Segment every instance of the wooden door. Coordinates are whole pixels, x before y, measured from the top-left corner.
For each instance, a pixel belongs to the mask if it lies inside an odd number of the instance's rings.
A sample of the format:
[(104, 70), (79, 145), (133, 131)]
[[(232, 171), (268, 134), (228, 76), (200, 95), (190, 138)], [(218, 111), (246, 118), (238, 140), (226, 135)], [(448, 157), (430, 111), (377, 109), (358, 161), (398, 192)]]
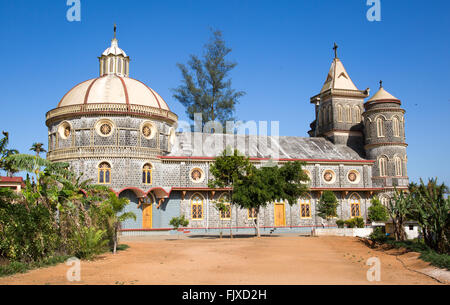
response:
[(151, 229), (152, 227), (152, 204), (143, 204), (143, 208), (142, 227), (144, 229)]
[(274, 213), (275, 219), (275, 226), (285, 226), (285, 205), (282, 203), (275, 203), (275, 209)]

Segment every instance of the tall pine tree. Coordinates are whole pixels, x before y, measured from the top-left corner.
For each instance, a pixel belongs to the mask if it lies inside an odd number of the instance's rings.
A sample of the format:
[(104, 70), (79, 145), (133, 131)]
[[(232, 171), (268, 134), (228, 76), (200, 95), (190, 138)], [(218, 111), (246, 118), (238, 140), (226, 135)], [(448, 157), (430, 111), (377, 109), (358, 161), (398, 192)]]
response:
[(202, 113), (203, 125), (207, 122), (216, 120), (222, 123), (223, 128), (225, 128), (225, 122), (234, 119), (235, 106), (240, 98), (246, 93), (242, 91), (237, 91), (231, 88), (231, 80), (229, 77), (229, 73), (237, 64), (233, 62), (226, 61), (225, 58), (232, 50), (225, 45), (221, 31), (215, 30), (210, 40), (205, 46), (205, 52), (201, 59), (195, 55), (191, 55), (187, 65), (181, 64), (177, 64), (182, 74), (183, 79), (182, 84), (178, 88), (174, 89), (174, 96), (180, 103), (186, 107), (186, 112), (191, 120), (194, 120), (194, 113)]

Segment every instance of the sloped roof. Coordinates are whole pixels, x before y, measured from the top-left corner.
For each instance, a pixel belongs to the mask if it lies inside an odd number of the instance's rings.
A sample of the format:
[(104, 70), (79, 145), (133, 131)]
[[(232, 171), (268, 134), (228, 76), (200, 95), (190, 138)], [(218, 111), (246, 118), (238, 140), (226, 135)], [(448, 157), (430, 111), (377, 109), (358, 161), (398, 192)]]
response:
[[(225, 148), (229, 145), (234, 148), (238, 148), (239, 151), (244, 152), (246, 156), (253, 158), (296, 159), (339, 160), (366, 160), (359, 156), (357, 152), (350, 148), (344, 145), (336, 145), (332, 143), (324, 138), (314, 137), (315, 138), (305, 137), (282, 136), (278, 137), (270, 136), (236, 135), (221, 134), (191, 133), (178, 133), (170, 154), (165, 157), (215, 157), (221, 154)], [(196, 145), (197, 141), (200, 144)]]
[(359, 90), (352, 81), (342, 63), (338, 58), (334, 58), (332, 63), (326, 80), (321, 90), (321, 93), (331, 89)]
[(367, 102), (372, 102), (382, 100), (397, 100), (398, 102), (398, 99), (385, 90), (382, 86), (374, 95), (374, 96), (370, 98)]

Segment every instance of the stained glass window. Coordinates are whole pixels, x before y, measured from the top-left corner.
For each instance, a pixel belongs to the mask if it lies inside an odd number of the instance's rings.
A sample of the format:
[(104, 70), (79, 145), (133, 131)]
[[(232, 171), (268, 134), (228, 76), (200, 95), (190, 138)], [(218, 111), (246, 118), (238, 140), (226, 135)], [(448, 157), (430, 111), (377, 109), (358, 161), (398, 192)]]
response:
[(303, 197), (299, 199), (300, 207), (300, 217), (303, 218), (311, 218), (311, 201), (309, 197)]
[(152, 184), (152, 168), (151, 164), (148, 163), (144, 165), (142, 172), (142, 183), (147, 184)]
[(111, 169), (110, 165), (106, 162), (102, 162), (99, 166), (98, 171), (98, 183), (101, 184), (110, 184), (111, 182)]
[(203, 198), (198, 194), (194, 194), (191, 199), (192, 218), (193, 219), (202, 219), (203, 217)]
[(355, 194), (354, 194), (350, 197), (349, 201), (351, 206), (351, 217), (359, 217), (361, 216), (360, 207), (360, 198)]

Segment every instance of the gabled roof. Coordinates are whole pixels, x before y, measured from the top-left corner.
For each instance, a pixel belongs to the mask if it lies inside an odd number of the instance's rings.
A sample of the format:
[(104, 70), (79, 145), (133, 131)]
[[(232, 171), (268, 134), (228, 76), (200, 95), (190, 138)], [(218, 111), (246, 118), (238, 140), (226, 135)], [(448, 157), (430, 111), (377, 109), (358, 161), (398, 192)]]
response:
[[(348, 146), (342, 145), (336, 145), (325, 139), (320, 137), (266, 136), (244, 135), (218, 134), (198, 133), (183, 132), (177, 134), (175, 143), (171, 150), (171, 153), (165, 157), (169, 158), (182, 157), (218, 157), (229, 144), (232, 148), (236, 148), (250, 158), (261, 158), (315, 160), (340, 160), (367, 161), (360, 157), (358, 153)], [(200, 146), (203, 145), (203, 149), (196, 149), (195, 144), (197, 140)]]
[(342, 63), (338, 58), (334, 58), (332, 63), (326, 80), (321, 90), (321, 93), (331, 89), (358, 90), (352, 81)]

